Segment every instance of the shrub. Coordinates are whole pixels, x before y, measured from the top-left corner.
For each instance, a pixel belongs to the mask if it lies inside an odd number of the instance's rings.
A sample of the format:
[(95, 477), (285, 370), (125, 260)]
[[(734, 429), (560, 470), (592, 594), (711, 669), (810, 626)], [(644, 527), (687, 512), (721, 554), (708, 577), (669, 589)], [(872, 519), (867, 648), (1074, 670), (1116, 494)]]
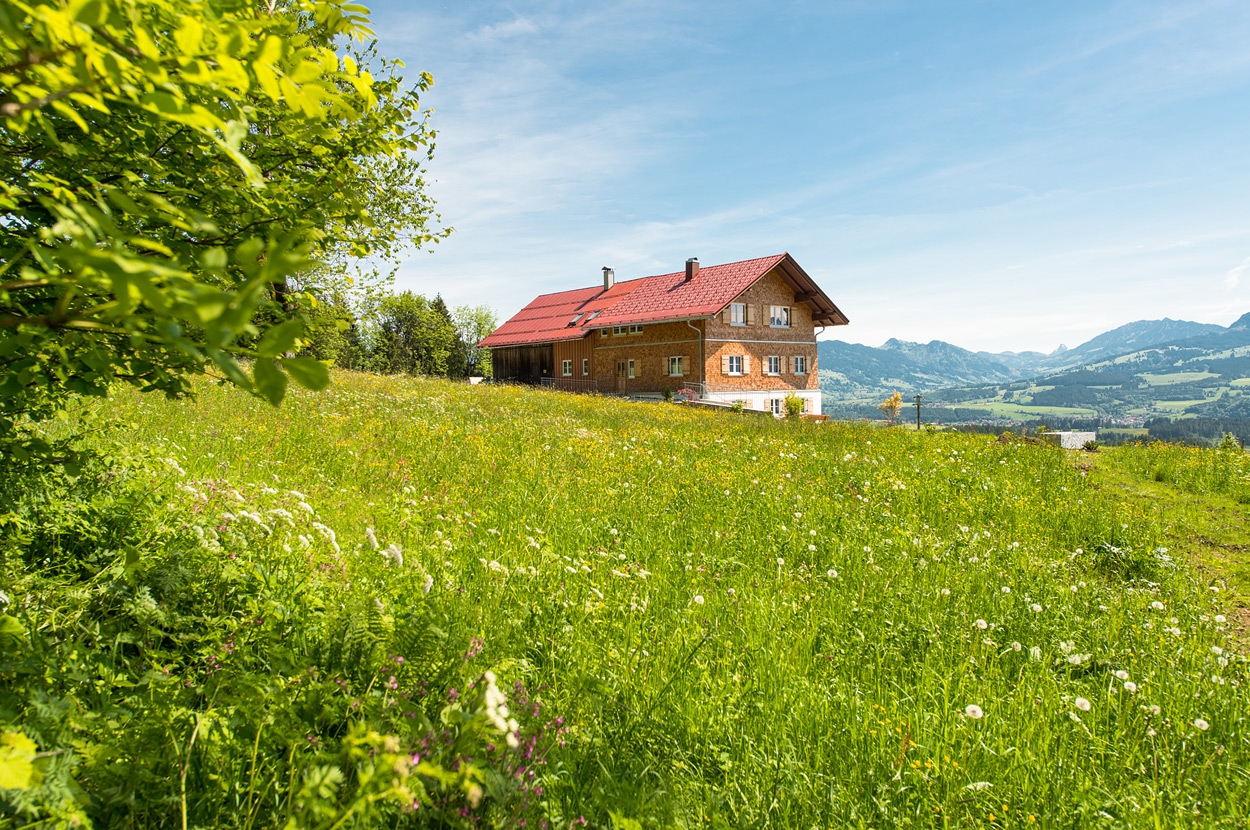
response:
[(792, 419), (798, 419), (804, 411), (805, 405), (804, 399), (800, 396), (794, 393), (789, 393), (784, 400), (784, 406), (786, 417)]

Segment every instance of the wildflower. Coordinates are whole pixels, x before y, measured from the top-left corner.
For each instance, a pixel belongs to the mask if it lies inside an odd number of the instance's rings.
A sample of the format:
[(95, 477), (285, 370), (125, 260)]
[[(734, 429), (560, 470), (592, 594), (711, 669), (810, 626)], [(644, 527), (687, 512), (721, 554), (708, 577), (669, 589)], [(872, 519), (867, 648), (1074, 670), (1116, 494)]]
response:
[(1074, 702), (1075, 707), (1081, 711), (1088, 712), (1092, 709), (1092, 705), (1089, 700), (1083, 697), (1077, 697)]
[(615, 527), (609, 530), (610, 534), (615, 536), (618, 535), (618, 531)]
[(434, 579), (431, 575), (427, 574), (424, 581), (423, 590), (425, 594), (428, 594), (432, 588), (434, 583)]
[(384, 556), (398, 567), (402, 567), (404, 562), (402, 552), (402, 548), (397, 544), (391, 543), (383, 553)]
[(983, 619), (977, 619), (974, 624), (976, 628), (981, 630), (985, 630), (988, 626), (987, 622)]
[(1210, 650), (1214, 655), (1219, 656), (1223, 654), (1222, 648), (1218, 646), (1212, 646)]
[(698, 605), (702, 605), (705, 601), (703, 595), (696, 595), (694, 598), (694, 602)]
[(1041, 613), (1043, 609), (1041, 605), (1034, 602), (1030, 607), (1031, 610), (1036, 613)]
[(1196, 718), (1193, 722), (1194, 726), (1201, 731), (1207, 731), (1209, 728), (1209, 723), (1205, 720), (1201, 718)]
[(1009, 586), (1003, 586), (1001, 590), (1002, 590), (1002, 593), (1006, 594), (1010, 594), (1011, 590)]
[(380, 546), (373, 528), (366, 528), (365, 533), (371, 546), (374, 550), (378, 550)]
[(784, 566), (785, 562), (784, 558), (780, 557), (778, 557), (776, 561), (779, 566)]
[(1012, 650), (1016, 652), (1020, 652), (1023, 648), (1021, 643), (1017, 642), (1012, 642), (1011, 646)]
[(1131, 694), (1136, 692), (1138, 688), (1134, 682), (1125, 680), (1123, 684), (1124, 689)]
[(1218, 614), (1214, 616), (1214, 621), (1218, 624), (1223, 624), (1226, 622), (1226, 618), (1223, 614)]
[(1113, 675), (1118, 679), (1122, 681), (1126, 681), (1129, 679), (1129, 675), (1126, 671), (1122, 670), (1116, 670)]
[(1156, 716), (1161, 716), (1161, 707), (1156, 704), (1152, 704), (1146, 707), (1150, 714)]
[(1158, 735), (1157, 731), (1153, 728), (1149, 728), (1146, 733), (1148, 737), (1152, 738)]
[(829, 569), (827, 572), (827, 576), (832, 579), (837, 578), (838, 572), (834, 569)]
[(943, 588), (940, 592), (942, 596), (949, 596), (951, 592), (948, 588)]
[(983, 716), (983, 711), (981, 707), (975, 704), (968, 704), (965, 708), (964, 713), (969, 719), (980, 720)]
[(303, 501), (299, 501), (297, 505), (300, 509), (310, 514), (315, 514), (314, 509), (307, 502)]
[(808, 550), (813, 552), (817, 550), (817, 546), (813, 544), (808, 545)]
[(1154, 610), (1159, 611), (1163, 611), (1165, 608), (1164, 604), (1160, 601), (1156, 600), (1151, 602), (1150, 607)]

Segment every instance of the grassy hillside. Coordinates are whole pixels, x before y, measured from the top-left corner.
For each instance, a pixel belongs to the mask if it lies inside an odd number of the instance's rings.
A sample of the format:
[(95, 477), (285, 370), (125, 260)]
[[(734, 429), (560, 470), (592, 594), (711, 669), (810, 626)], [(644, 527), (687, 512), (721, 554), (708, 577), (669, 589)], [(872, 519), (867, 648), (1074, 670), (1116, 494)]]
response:
[(1250, 672), (1232, 637), (1229, 594), (1219, 573), (1167, 550), (1176, 529), (1149, 499), (1127, 498), (1046, 445), (953, 434), (792, 423), (530, 390), (341, 375), (326, 394), (295, 393), (281, 411), (207, 384), (194, 402), (123, 395), (99, 408), (127, 424), (117, 446), (146, 448), (162, 461), (99, 464), (74, 480), (25, 484), (5, 522), (6, 651), (0, 661), (0, 723), (29, 735), (43, 753), (44, 784), (5, 801), (0, 826), (19, 826), (55, 811), (93, 817), (100, 826), (514, 826), (551, 827), (1242, 826), (1250, 812)]

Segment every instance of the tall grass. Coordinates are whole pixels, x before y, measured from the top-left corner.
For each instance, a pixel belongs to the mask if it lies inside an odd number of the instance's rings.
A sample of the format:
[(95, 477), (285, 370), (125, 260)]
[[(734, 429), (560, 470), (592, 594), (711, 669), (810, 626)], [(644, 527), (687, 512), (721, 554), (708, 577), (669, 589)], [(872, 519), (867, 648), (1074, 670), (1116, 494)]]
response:
[[(169, 499), (149, 521), (201, 539), (202, 567), (265, 575), (267, 610), (238, 609), (231, 594), (203, 597), (207, 618), (285, 615), (282, 643), (309, 671), (350, 684), (354, 701), (368, 681), (392, 676), (423, 727), (371, 714), (373, 729), (396, 735), (408, 753), (439, 723), (439, 711), (489, 668), (513, 697), (534, 697), (518, 714), (520, 732), (541, 737), (542, 761), (511, 820), (489, 810), (495, 791), (461, 818), (535, 826), (819, 827), (824, 826), (1244, 826), (1250, 802), (1247, 666), (1228, 638), (1219, 589), (1167, 555), (1156, 519), (1097, 490), (1053, 447), (973, 436), (778, 422), (548, 392), (342, 375), (326, 394), (297, 394), (277, 411), (227, 389), (204, 386), (195, 402), (121, 396), (108, 409), (130, 424), (127, 440), (169, 460), (151, 487)], [(220, 805), (252, 768), (235, 748), (214, 763), (238, 770), (197, 795), (208, 824), (233, 826)], [(322, 652), (373, 630), (374, 657)], [(418, 665), (398, 674), (384, 668), (407, 648)], [(325, 736), (307, 719), (312, 744), (353, 720), (329, 719)], [(396, 812), (390, 821), (416, 826), (430, 813)], [(222, 712), (223, 702), (199, 698), (187, 707)], [(51, 611), (33, 607), (24, 619), (35, 628)], [(189, 664), (170, 669), (179, 678), (203, 669)]]
[(1250, 502), (1250, 454), (1235, 446), (1216, 450), (1155, 441), (1145, 444), (1127, 444), (1114, 450), (1114, 456), (1117, 464), (1142, 478), (1167, 483), (1185, 492), (1226, 496), (1244, 504)]

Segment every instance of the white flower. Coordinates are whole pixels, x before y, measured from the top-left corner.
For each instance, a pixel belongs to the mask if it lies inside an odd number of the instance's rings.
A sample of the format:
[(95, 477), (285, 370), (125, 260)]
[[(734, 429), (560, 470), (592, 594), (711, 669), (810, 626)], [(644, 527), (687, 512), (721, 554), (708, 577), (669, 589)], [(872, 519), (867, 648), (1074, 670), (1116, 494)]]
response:
[(1077, 697), (1074, 702), (1076, 708), (1083, 712), (1090, 712), (1092, 705), (1090, 701), (1083, 697)]
[(1017, 642), (1013, 642), (1011, 645), (1012, 650), (1016, 652), (1020, 652), (1023, 648), (1021, 643)]
[(985, 630), (988, 626), (987, 622), (983, 619), (977, 619), (974, 624), (976, 628), (981, 630)]
[(827, 572), (827, 576), (832, 579), (838, 577), (838, 572), (834, 569), (829, 569)]
[(694, 598), (694, 602), (699, 605), (704, 604), (704, 597), (701, 595), (696, 595)]
[(1219, 656), (1223, 654), (1222, 648), (1218, 646), (1212, 646), (1210, 650), (1214, 655)]
[(431, 575), (427, 574), (424, 581), (423, 590), (425, 594), (428, 594), (432, 588), (434, 581), (433, 577)]
[(1129, 673), (1123, 670), (1116, 670), (1113, 675), (1118, 679), (1122, 681), (1127, 681), (1129, 678)]
[(609, 531), (611, 535), (618, 535), (618, 530), (615, 528), (613, 528)]
[(813, 544), (808, 545), (808, 550), (813, 552), (817, 550), (817, 546)]
[(366, 528), (365, 533), (371, 546), (374, 550), (378, 550), (380, 546), (375, 534), (373, 527)]
[(1160, 601), (1156, 600), (1152, 601), (1150, 607), (1154, 610), (1159, 611), (1163, 611), (1165, 608), (1164, 604)]
[(1009, 586), (1003, 586), (1001, 590), (1005, 594), (1010, 594), (1011, 590)]
[(983, 718), (983, 711), (981, 707), (975, 704), (968, 704), (965, 708), (964, 713), (967, 717), (976, 720)]
[(1201, 718), (1197, 718), (1193, 721), (1193, 725), (1198, 729), (1202, 731), (1205, 731), (1209, 729), (1209, 723)]
[(1033, 612), (1038, 613), (1042, 612), (1043, 609), (1041, 605), (1034, 602), (1030, 607)]
[(1218, 614), (1214, 616), (1214, 621), (1218, 624), (1223, 624), (1226, 622), (1226, 618), (1223, 614)]
[(1150, 713), (1155, 716), (1161, 716), (1161, 707), (1156, 704), (1152, 704), (1146, 707)]
[(1148, 737), (1155, 737), (1158, 733), (1153, 727), (1148, 729), (1146, 733)]
[(402, 567), (404, 563), (402, 552), (402, 548), (397, 544), (392, 543), (382, 554), (397, 566)]
[(784, 566), (785, 562), (784, 558), (778, 557), (776, 561), (779, 566)]
[(949, 596), (951, 592), (948, 588), (943, 588), (940, 592), (942, 596)]
[(1134, 682), (1125, 680), (1123, 686), (1126, 691), (1130, 693), (1135, 693), (1138, 688)]

